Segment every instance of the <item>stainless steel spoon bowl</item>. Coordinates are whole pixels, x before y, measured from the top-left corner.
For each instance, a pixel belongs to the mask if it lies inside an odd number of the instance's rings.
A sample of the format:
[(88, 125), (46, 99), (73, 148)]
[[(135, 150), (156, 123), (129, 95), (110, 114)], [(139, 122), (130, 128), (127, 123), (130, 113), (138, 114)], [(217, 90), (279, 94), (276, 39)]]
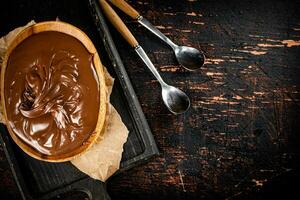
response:
[(200, 68), (204, 64), (205, 58), (204, 54), (202, 53), (197, 49), (192, 47), (182, 46), (178, 46), (174, 48), (174, 50), (175, 54), (178, 61), (183, 67), (189, 70), (196, 70)]
[(162, 86), (162, 97), (165, 104), (170, 111), (175, 114), (180, 114), (185, 112), (190, 106), (190, 101), (187, 95), (182, 91), (177, 88), (166, 84)]

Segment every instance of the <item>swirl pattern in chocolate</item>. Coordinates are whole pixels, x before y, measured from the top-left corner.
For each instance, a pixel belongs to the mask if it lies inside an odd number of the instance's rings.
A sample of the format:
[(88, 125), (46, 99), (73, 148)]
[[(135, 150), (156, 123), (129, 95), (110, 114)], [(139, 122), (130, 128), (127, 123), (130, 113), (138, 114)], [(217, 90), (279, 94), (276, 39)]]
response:
[(92, 61), (93, 57), (77, 39), (62, 33), (54, 32), (44, 32), (31, 36), (26, 39), (14, 49), (9, 58), (5, 74), (5, 96), (7, 116), (9, 125), (15, 134), (26, 143), (44, 155), (59, 155), (76, 149), (86, 141), (95, 129), (97, 121), (99, 106), (99, 85), (97, 76)]

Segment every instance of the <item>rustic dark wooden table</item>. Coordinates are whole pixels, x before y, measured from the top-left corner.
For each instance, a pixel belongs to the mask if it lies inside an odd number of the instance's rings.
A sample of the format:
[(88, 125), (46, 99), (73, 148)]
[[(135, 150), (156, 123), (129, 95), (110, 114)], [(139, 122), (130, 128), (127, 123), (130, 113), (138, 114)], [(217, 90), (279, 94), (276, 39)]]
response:
[[(202, 48), (207, 58), (205, 66), (198, 72), (189, 72), (179, 67), (171, 50), (143, 28), (119, 12), (168, 83), (175, 85), (186, 91), (191, 98), (192, 107), (186, 114), (177, 116), (170, 114), (161, 101), (159, 85), (134, 52), (115, 31), (111, 29), (119, 50), (160, 150), (161, 154), (146, 164), (112, 178), (108, 182), (108, 191), (113, 199), (260, 199), (272, 196), (286, 196), (297, 193), (297, 182), (300, 177), (299, 169), (300, 95), (300, 3), (295, 1), (253, 1), (247, 0), (243, 1), (181, 0), (142, 0), (131, 1), (133, 6), (152, 22), (164, 33), (178, 43)], [(11, 0), (1, 5), (0, 20), (0, 36), (4, 35), (15, 27), (22, 25), (33, 19), (37, 21), (52, 20), (58, 17), (81, 28), (98, 44), (99, 40), (85, 1), (35, 1), (21, 1)], [(3, 151), (1, 147), (0, 152), (0, 199), (20, 199), (19, 195)]]

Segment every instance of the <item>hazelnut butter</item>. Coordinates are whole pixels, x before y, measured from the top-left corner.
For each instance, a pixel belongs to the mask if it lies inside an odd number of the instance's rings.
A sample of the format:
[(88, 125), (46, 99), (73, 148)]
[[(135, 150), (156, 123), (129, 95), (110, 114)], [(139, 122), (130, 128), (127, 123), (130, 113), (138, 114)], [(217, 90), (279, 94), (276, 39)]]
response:
[(4, 92), (5, 106), (8, 120), (7, 124), (16, 136), (32, 148), (42, 154), (54, 156), (63, 154), (74, 150), (84, 144), (95, 129), (97, 122), (100, 102), (99, 93), (99, 83), (93, 60), (93, 56), (80, 41), (69, 35), (54, 31), (46, 31), (40, 33), (34, 34), (22, 41), (11, 53), (8, 60), (4, 78)]

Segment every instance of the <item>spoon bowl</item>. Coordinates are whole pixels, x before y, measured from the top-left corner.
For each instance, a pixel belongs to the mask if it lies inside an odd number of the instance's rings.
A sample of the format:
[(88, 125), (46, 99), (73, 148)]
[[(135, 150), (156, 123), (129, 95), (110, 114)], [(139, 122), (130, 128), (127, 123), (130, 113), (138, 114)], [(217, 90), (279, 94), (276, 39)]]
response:
[(179, 114), (183, 113), (187, 110), (188, 110), (190, 106), (190, 102), (189, 98), (184, 92), (177, 88), (166, 84), (162, 86), (162, 96), (164, 103), (170, 111), (174, 114)]
[(204, 54), (197, 49), (192, 47), (182, 46), (176, 46), (174, 49), (176, 57), (178, 61), (182, 66), (188, 70), (192, 70), (190, 71), (196, 70), (202, 67), (204, 63), (205, 59), (205, 58)]

